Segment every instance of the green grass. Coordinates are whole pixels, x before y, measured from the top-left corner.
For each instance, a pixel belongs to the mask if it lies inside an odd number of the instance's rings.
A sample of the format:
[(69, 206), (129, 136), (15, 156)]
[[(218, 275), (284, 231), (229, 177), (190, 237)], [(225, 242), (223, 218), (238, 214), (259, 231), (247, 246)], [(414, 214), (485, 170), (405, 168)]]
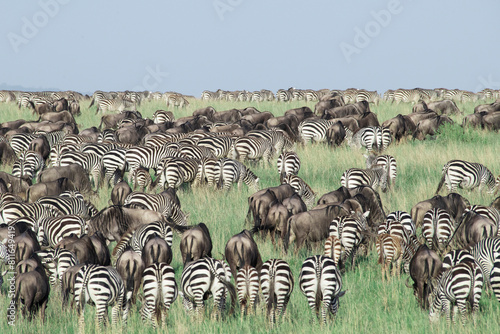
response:
[[(464, 327), (457, 325), (450, 329), (443, 317), (438, 324), (430, 325), (427, 313), (419, 309), (411, 290), (405, 287), (406, 274), (382, 284), (380, 268), (373, 248), (368, 256), (359, 258), (359, 265), (355, 271), (348, 271), (343, 277), (343, 288), (349, 290), (342, 299), (336, 322), (323, 327), (317, 324), (310, 325), (311, 314), (305, 298), (296, 284), (283, 322), (276, 330), (269, 327), (261, 309), (254, 315), (242, 320), (238, 310), (235, 315), (219, 322), (206, 317), (203, 323), (194, 322), (188, 317), (179, 299), (174, 303), (168, 317), (168, 330), (177, 333), (226, 333), (230, 332), (249, 333), (296, 333), (325, 332), (346, 333), (425, 333), (430, 332), (443, 333), (498, 332), (500, 304), (491, 296), (483, 294), (476, 326), (470, 322)], [(423, 141), (407, 141), (389, 146), (387, 152), (396, 158), (398, 165), (398, 174), (395, 190), (380, 194), (386, 213), (396, 210), (408, 211), (418, 202), (432, 197), (439, 181), (443, 164), (452, 159), (462, 159), (485, 164), (496, 176), (500, 172), (498, 134), (475, 129), (461, 129), (461, 115), (452, 117), (457, 124), (444, 127), (435, 138)], [(244, 218), (248, 209), (247, 202), (250, 191), (244, 186), (240, 190), (233, 189), (226, 193), (200, 188), (183, 190), (179, 194), (183, 210), (190, 215), (190, 223), (205, 222), (210, 229), (214, 247), (213, 256), (221, 259), (227, 239), (244, 229)], [(319, 196), (340, 187), (340, 176), (346, 168), (366, 166), (362, 151), (344, 147), (332, 149), (322, 144), (296, 148), (302, 162), (302, 168), (299, 174)], [(43, 326), (43, 333), (72, 333), (77, 331), (76, 313), (68, 309), (62, 310), (60, 292), (54, 289), (51, 293), (47, 311), (47, 321)], [(315, 103), (283, 103), (205, 102), (194, 99), (186, 110), (173, 110), (176, 117), (191, 115), (195, 109), (211, 105), (218, 110), (253, 106), (262, 111), (270, 111), (279, 116), (289, 109), (306, 105), (313, 108)], [(321, 253), (323, 245), (318, 245), (310, 251), (303, 249), (295, 257), (293, 244), (288, 256), (272, 245), (269, 239), (256, 238), (263, 260), (280, 257), (290, 263), (297, 284), (302, 260), (311, 255)], [(0, 322), (0, 333), (33, 333), (42, 331), (42, 325), (38, 319), (29, 323), (18, 315), (14, 329), (8, 326), (3, 312)], [(382, 103), (378, 106), (371, 106), (381, 122), (394, 116), (411, 112), (411, 105), (404, 104), (396, 105)], [(252, 165), (251, 169), (260, 177), (262, 188), (280, 184), (274, 160), (271, 166)], [(28, 110), (19, 111), (14, 104), (0, 104), (0, 122), (23, 118), (31, 120), (37, 119)], [(99, 124), (100, 115), (95, 116), (95, 107), (88, 109), (89, 100), (82, 103), (82, 115), (75, 118), (81, 129)], [(139, 313), (134, 307), (125, 331), (132, 333), (151, 333), (152, 329), (142, 324)], [(471, 191), (459, 191), (474, 204), (490, 204), (494, 196)], [(178, 234), (174, 238), (173, 250), (174, 256), (172, 264), (179, 282), (182, 269)], [(145, 102), (138, 108), (144, 117), (151, 117), (156, 109), (165, 109), (161, 102)], [(99, 195), (90, 199), (100, 210), (108, 205), (110, 189), (99, 190)], [(94, 332), (94, 308), (86, 305), (86, 332)], [(6, 295), (7, 283), (3, 283), (0, 310), (6, 310), (9, 300)], [(466, 114), (473, 112), (473, 107), (478, 103), (465, 103), (458, 106)], [(2, 170), (10, 172), (10, 166), (3, 166)], [(212, 300), (208, 300), (207, 310), (211, 309)]]

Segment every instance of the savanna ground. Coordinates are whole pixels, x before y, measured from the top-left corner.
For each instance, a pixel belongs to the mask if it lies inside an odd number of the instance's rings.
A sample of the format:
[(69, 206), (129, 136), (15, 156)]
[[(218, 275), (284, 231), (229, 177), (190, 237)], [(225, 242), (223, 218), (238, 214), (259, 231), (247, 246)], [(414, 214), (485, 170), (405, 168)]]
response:
[[(303, 249), (294, 255), (295, 245), (287, 255), (281, 249), (273, 246), (269, 238), (264, 240), (255, 236), (263, 261), (273, 258), (282, 258), (290, 264), (296, 283), (285, 317), (281, 323), (274, 329), (269, 326), (261, 309), (257, 309), (257, 314), (241, 319), (239, 311), (221, 321), (212, 320), (208, 314), (202, 323), (191, 321), (178, 298), (169, 312), (167, 328), (161, 330), (176, 333), (265, 333), (269, 332), (290, 333), (330, 332), (341, 333), (448, 333), (452, 331), (458, 333), (499, 333), (500, 305), (494, 297), (483, 293), (476, 325), (470, 320), (464, 328), (459, 324), (449, 327), (443, 317), (438, 324), (430, 325), (428, 313), (419, 308), (411, 290), (405, 286), (406, 274), (382, 284), (380, 267), (373, 247), (367, 257), (358, 257), (358, 265), (354, 271), (347, 271), (343, 276), (343, 290), (349, 290), (341, 300), (339, 311), (335, 322), (329, 321), (327, 325), (311, 324), (312, 316), (306, 300), (297, 284), (301, 264), (306, 257), (322, 253), (323, 244), (319, 244), (310, 251)], [(386, 214), (396, 210), (410, 211), (414, 204), (433, 196), (440, 178), (443, 165), (449, 160), (460, 159), (484, 164), (497, 176), (500, 172), (499, 159), (499, 134), (475, 129), (464, 129), (460, 127), (462, 115), (452, 116), (456, 125), (445, 126), (435, 138), (422, 141), (407, 141), (389, 146), (387, 152), (396, 158), (398, 165), (398, 174), (395, 188), (387, 193), (380, 193)], [(251, 193), (244, 184), (240, 190), (233, 188), (228, 193), (199, 188), (191, 190), (187, 187), (178, 192), (183, 211), (189, 213), (190, 224), (204, 222), (209, 227), (213, 241), (213, 256), (221, 259), (227, 240), (248, 226), (244, 226), (244, 219), (248, 209), (247, 198)], [(354, 167), (365, 168), (364, 152), (344, 146), (332, 149), (322, 144), (296, 148), (303, 164), (299, 174), (314, 190), (318, 199), (322, 194), (339, 188), (341, 174), (348, 168)], [(8, 326), (5, 315), (9, 300), (6, 294), (7, 286), (7, 281), (2, 285), (0, 333), (72, 333), (78, 331), (76, 311), (61, 308), (61, 298), (58, 288), (51, 291), (45, 325), (38, 319), (30, 323), (17, 315), (15, 327)], [(212, 105), (217, 111), (252, 106), (261, 111), (271, 111), (277, 117), (289, 109), (306, 105), (313, 109), (315, 103), (295, 102), (291, 103), (209, 102), (193, 100), (187, 109), (173, 110), (176, 118), (189, 115), (198, 108)], [(275, 159), (271, 166), (248, 165), (260, 178), (260, 188), (279, 185)], [(394, 116), (411, 112), (411, 104), (394, 105), (382, 102), (379, 106), (370, 106), (381, 122)], [(21, 118), (33, 120), (37, 118), (27, 110), (19, 111), (14, 104), (0, 104), (0, 122), (9, 121)], [(150, 327), (143, 325), (138, 310), (141, 306), (139, 301), (133, 308), (124, 332), (137, 333), (149, 333), (154, 331)], [(75, 118), (80, 129), (98, 125), (101, 116), (95, 116), (95, 107), (88, 111), (88, 100), (82, 103), (82, 115)], [(482, 193), (459, 190), (461, 194), (468, 198), (471, 204), (490, 204), (495, 196)], [(182, 264), (179, 249), (179, 234), (174, 237), (172, 265), (179, 283), (182, 271)], [(100, 210), (108, 205), (111, 189), (104, 187), (91, 200)], [(151, 117), (156, 109), (166, 109), (162, 102), (144, 102), (138, 109), (144, 117)], [(94, 332), (94, 307), (86, 306), (86, 331)], [(473, 112), (474, 106), (483, 102), (458, 104), (465, 115)], [(207, 302), (207, 312), (211, 311), (212, 299)], [(10, 172), (11, 166), (2, 166), (2, 170)]]

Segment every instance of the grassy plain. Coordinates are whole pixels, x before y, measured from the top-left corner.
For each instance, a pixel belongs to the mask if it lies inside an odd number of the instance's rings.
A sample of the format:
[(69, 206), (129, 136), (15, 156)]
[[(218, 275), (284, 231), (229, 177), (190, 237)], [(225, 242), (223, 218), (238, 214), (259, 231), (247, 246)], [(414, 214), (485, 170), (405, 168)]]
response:
[[(270, 328), (261, 310), (254, 315), (241, 320), (239, 312), (221, 322), (210, 320), (209, 316), (201, 323), (194, 322), (188, 317), (179, 299), (174, 303), (168, 317), (168, 326), (162, 332), (181, 333), (303, 333), (318, 332), (353, 333), (448, 333), (452, 331), (458, 333), (498, 333), (500, 305), (493, 297), (483, 294), (476, 326), (470, 321), (464, 328), (460, 325), (448, 326), (443, 317), (438, 324), (430, 325), (427, 313), (419, 309), (411, 290), (405, 287), (406, 274), (387, 283), (382, 283), (380, 268), (377, 264), (375, 252), (373, 248), (368, 256), (359, 258), (359, 264), (354, 271), (348, 271), (343, 277), (343, 286), (348, 292), (342, 299), (336, 321), (324, 326), (309, 323), (312, 317), (305, 298), (296, 284), (283, 322), (275, 329)], [(442, 166), (449, 160), (460, 159), (485, 164), (496, 176), (500, 171), (500, 143), (498, 134), (475, 129), (464, 129), (460, 127), (462, 115), (451, 117), (456, 121), (455, 125), (445, 127), (435, 138), (422, 141), (407, 141), (389, 146), (387, 153), (397, 158), (398, 172), (395, 189), (380, 196), (387, 214), (395, 210), (410, 211), (414, 204), (433, 196), (440, 178)], [(244, 229), (244, 219), (248, 206), (246, 201), (251, 192), (244, 186), (239, 191), (235, 188), (226, 193), (205, 189), (185, 189), (179, 193), (183, 211), (190, 213), (190, 223), (206, 222), (211, 232), (214, 257), (221, 258), (228, 238)], [(340, 185), (340, 175), (349, 167), (365, 167), (364, 152), (343, 146), (333, 149), (323, 145), (311, 145), (304, 147), (297, 147), (297, 151), (302, 161), (302, 168), (299, 174), (312, 188), (319, 198), (322, 194), (337, 189)], [(8, 326), (5, 317), (9, 299), (6, 294), (7, 286), (5, 281), (0, 298), (0, 333), (73, 333), (78, 331), (76, 312), (69, 309), (61, 310), (61, 298), (58, 289), (51, 290), (46, 323), (42, 325), (38, 319), (29, 323), (18, 314), (15, 327)], [(296, 102), (290, 103), (204, 102), (194, 99), (186, 110), (173, 109), (176, 118), (191, 115), (195, 109), (211, 105), (218, 110), (253, 106), (262, 111), (272, 111), (277, 117), (292, 108), (307, 105), (313, 109), (314, 103)], [(293, 255), (294, 245), (288, 255), (272, 245), (269, 239), (256, 238), (263, 260), (281, 258), (289, 262), (297, 283), (302, 261), (308, 256), (321, 253), (323, 245), (319, 245), (311, 251), (301, 250), (297, 256)], [(370, 106), (381, 122), (394, 116), (411, 112), (411, 105), (406, 104), (394, 105), (382, 102), (379, 106)], [(279, 180), (274, 159), (273, 165), (265, 167), (251, 165), (251, 169), (261, 178), (260, 188), (279, 185)], [(26, 110), (19, 111), (14, 104), (0, 104), (0, 123), (21, 118), (33, 120), (37, 118)], [(88, 111), (86, 100), (82, 105), (82, 115), (75, 118), (81, 129), (98, 125), (101, 115), (95, 116), (95, 107)], [(141, 322), (138, 309), (134, 307), (124, 332), (137, 333), (155, 332)], [(473, 204), (490, 204), (494, 196), (473, 191), (459, 191)], [(174, 257), (172, 263), (179, 283), (182, 269), (178, 235), (175, 235), (173, 247)], [(166, 109), (161, 102), (145, 102), (138, 108), (144, 117), (151, 117), (156, 109)], [(100, 209), (107, 207), (111, 189), (103, 188), (91, 201)], [(86, 306), (86, 330), (94, 333), (94, 307)], [(459, 108), (466, 114), (472, 113), (477, 103), (459, 104)], [(2, 170), (10, 172), (10, 166), (2, 166)]]

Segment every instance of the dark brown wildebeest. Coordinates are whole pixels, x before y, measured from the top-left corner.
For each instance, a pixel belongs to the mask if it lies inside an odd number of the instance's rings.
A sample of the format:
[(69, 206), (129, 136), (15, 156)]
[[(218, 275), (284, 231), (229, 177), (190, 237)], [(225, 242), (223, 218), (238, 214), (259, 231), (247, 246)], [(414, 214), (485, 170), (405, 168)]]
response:
[(28, 321), (31, 321), (33, 317), (38, 311), (40, 309), (42, 324), (45, 320), (45, 310), (47, 305), (50, 289), (50, 288), (47, 276), (37, 271), (31, 271), (17, 275), (15, 281), (15, 293), (14, 302), (17, 309), (20, 302), (24, 305), (22, 312), (24, 318), (28, 317)]
[(19, 120), (4, 122), (0, 124), (0, 128), (8, 128), (12, 130), (13, 129), (17, 129), (27, 121), (23, 119), (17, 119)]
[(433, 111), (441, 115), (457, 114), (461, 114), (461, 112), (454, 101), (450, 100), (440, 100), (442, 101), (437, 101), (429, 102), (427, 105), (428, 108)]
[(225, 247), (225, 258), (229, 265), (233, 277), (237, 277), (238, 270), (242, 268), (246, 265), (248, 265), (255, 268), (260, 276), (261, 269), (263, 264), (257, 245), (252, 236), (251, 232), (247, 230), (244, 230), (230, 238)]
[(31, 101), (29, 101), (29, 106), (32, 110), (32, 113), (35, 114), (41, 115), (50, 112), (52, 112), (52, 103), (49, 102), (41, 104), (35, 104)]
[(290, 217), (287, 222), (287, 231), (284, 242), (284, 248), (287, 253), (289, 244), (295, 240), (296, 240), (296, 248), (295, 252), (296, 254), (305, 242), (308, 247), (310, 243), (320, 241), (325, 239), (328, 237), (330, 222), (337, 217), (349, 215), (349, 212), (345, 211), (341, 206), (335, 205), (326, 206), (328, 207), (308, 211), (297, 214)]
[(427, 200), (422, 201), (413, 206), (411, 210), (411, 216), (417, 227), (422, 226), (423, 220), (425, 213), (433, 208), (438, 208), (446, 210), (450, 213), (455, 221), (459, 221), (460, 218), (465, 211), (466, 207), (470, 205), (469, 201), (467, 199), (456, 193), (451, 193), (446, 196), (437, 195)]
[(88, 233), (91, 235), (98, 231), (102, 233), (106, 240), (111, 241), (119, 241), (125, 233), (130, 229), (135, 229), (140, 226), (146, 224), (156, 221), (163, 221), (163, 217), (160, 213), (150, 210), (127, 208), (120, 206), (111, 206), (102, 210), (88, 221)]
[(371, 111), (369, 107), (369, 103), (366, 101), (361, 101), (354, 104), (350, 104), (343, 106), (330, 109), (324, 111), (324, 116), (321, 118), (338, 118), (350, 116), (355, 115), (362, 115), (366, 113)]
[(254, 124), (264, 124), (266, 121), (274, 116), (271, 112), (265, 111), (263, 112), (262, 112), (255, 114), (246, 115), (242, 117), (242, 120), (246, 120)]
[(77, 258), (79, 263), (99, 264), (99, 258), (94, 247), (93, 243), (88, 235), (82, 235), (80, 238), (73, 236), (63, 238), (56, 246), (55, 248), (62, 248), (71, 251)]
[(15, 252), (15, 262), (18, 263), (22, 260), (29, 259), (33, 254), (41, 249), (38, 241), (37, 236), (32, 230), (27, 230), (22, 233), (14, 237), (15, 245), (16, 245)]
[(420, 100), (419, 102), (414, 105), (412, 109), (412, 113), (418, 113), (433, 112), (433, 110), (430, 110), (427, 103), (424, 101)]
[(209, 117), (208, 119), (213, 122), (218, 122), (233, 123), (241, 119), (242, 116), (240, 111), (237, 109), (232, 109), (223, 111), (215, 112), (214, 112), (211, 118)]
[(497, 99), (496, 101), (490, 104), (485, 104), (479, 105), (474, 108), (474, 113), (485, 112), (489, 112), (487, 113), (493, 112), (500, 111), (500, 100)]
[(267, 120), (264, 124), (268, 129), (273, 128), (280, 127), (280, 125), (285, 124), (289, 126), (292, 131), (296, 131), (297, 128), (298, 130), (299, 121), (297, 116), (293, 114), (283, 116), (273, 117)]
[(26, 192), (31, 185), (31, 179), (17, 177), (2, 171), (0, 171), (0, 179), (4, 182), (7, 187), (8, 191), (13, 194), (22, 198), (25, 198)]
[(46, 182), (41, 182), (33, 185), (29, 187), (26, 193), (26, 200), (28, 203), (32, 203), (42, 197), (47, 196), (57, 196), (66, 191), (71, 191), (76, 190), (71, 180), (65, 177), (63, 177), (54, 181)]
[(249, 197), (248, 200), (249, 207), (245, 221), (248, 224), (253, 214), (254, 223), (254, 227), (259, 227), (262, 221), (267, 215), (268, 210), (270, 204), (276, 200), (282, 201), (286, 198), (291, 197), (295, 192), (293, 188), (289, 184), (286, 184), (275, 187), (272, 187), (260, 190)]
[(14, 151), (11, 147), (8, 142), (0, 142), (0, 163), (3, 165), (9, 165), (13, 163), (16, 159), (17, 158)]
[(47, 136), (39, 136), (39, 137), (32, 140), (27, 150), (31, 150), (36, 152), (40, 154), (43, 158), (45, 160), (47, 159), (50, 153), (50, 145), (46, 137)]
[(338, 121), (327, 129), (326, 133), (326, 137), (328, 145), (333, 146), (340, 146), (346, 137), (346, 132), (344, 126), (342, 122)]
[(380, 126), (377, 115), (375, 113), (371, 112), (364, 112), (366, 113), (350, 116), (352, 117), (358, 121), (358, 124), (360, 128), (362, 128), (372, 126), (376, 126), (376, 127)]
[(340, 203), (349, 198), (351, 198), (351, 196), (348, 188), (341, 186), (341, 187), (334, 191), (332, 191), (321, 196), (317, 203), (319, 205), (323, 204), (327, 204)]
[(434, 118), (438, 116), (437, 113), (433, 112), (419, 112), (417, 113), (413, 113), (406, 115), (415, 125), (419, 123), (418, 122), (425, 119)]
[(55, 112), (60, 112), (69, 110), (69, 104), (66, 98), (62, 98), (52, 102), (52, 111)]
[(145, 268), (144, 263), (141, 256), (130, 248), (128, 247), (118, 258), (116, 262), (116, 268), (122, 279), (124, 284), (125, 296), (124, 302), (128, 310), (130, 310), (131, 306), (136, 303), (137, 294), (139, 290), (143, 273)]
[(413, 287), (414, 293), (420, 306), (424, 309), (427, 309), (429, 305), (429, 298), (431, 290), (431, 282), (438, 277), (442, 270), (442, 262), (437, 253), (430, 249), (425, 245), (421, 245), (412, 258), (409, 265), (410, 276), (414, 282)]
[[(301, 196), (296, 193), (295, 193), (290, 197), (286, 198), (282, 200), (282, 204), (287, 208), (288, 212), (292, 215), (303, 212), (307, 211), (307, 207), (303, 200), (302, 200)], [(281, 232), (285, 234), (285, 231)]]
[(500, 211), (500, 196), (496, 198), (491, 202), (490, 207), (494, 208)]
[(90, 240), (92, 243), (97, 256), (98, 262), (98, 264), (105, 266), (107, 266), (111, 265), (111, 257), (109, 249), (106, 244), (106, 240), (101, 232), (100, 233), (99, 231), (94, 233), (94, 234), (90, 236)]
[[(360, 203), (363, 208), (363, 212), (369, 211), (370, 213), (367, 219), (368, 225), (372, 228), (374, 228), (385, 221), (386, 217), (380, 197), (380, 195), (372, 188), (368, 186), (361, 186), (354, 188), (348, 190), (352, 198), (356, 199)], [(362, 197), (360, 196), (356, 197), (358, 194), (364, 196)]]
[(314, 112), (317, 116), (321, 117), (323, 116), (325, 111), (331, 109), (338, 107), (344, 106), (345, 104), (344, 100), (343, 100), (342, 96), (333, 96), (329, 95), (331, 96), (323, 96), (327, 98), (325, 99), (322, 98), (320, 101), (315, 104)]
[(210, 106), (202, 108), (201, 108), (194, 111), (192, 115), (193, 116), (204, 116), (210, 119), (212, 118), (214, 113), (216, 112), (214, 108)]
[(470, 114), (464, 117), (462, 121), (462, 127), (471, 126), (469, 127), (478, 128), (484, 128), (483, 119), (484, 116), (488, 114), (487, 112), (478, 112), (480, 113), (476, 113)]
[(75, 123), (75, 120), (73, 116), (69, 111), (65, 110), (66, 111), (56, 112), (49, 112), (41, 115), (39, 119), (39, 121), (49, 121), (53, 123), (59, 122), (61, 121), (65, 123)]
[(497, 236), (498, 226), (496, 222), (485, 216), (480, 215), (473, 211), (468, 211), (463, 214), (460, 221), (459, 221), (452, 237), (451, 243), (453, 243), (455, 249), (467, 249), (473, 246), (481, 240), (483, 239)]
[(172, 252), (171, 248), (163, 238), (153, 235), (146, 243), (143, 248), (142, 253), (142, 259), (146, 268), (154, 263), (158, 263), (162, 262), (170, 264), (172, 260)]
[(437, 117), (422, 120), (417, 123), (415, 131), (412, 138), (422, 140), (428, 135), (434, 136), (437, 132), (440, 127), (446, 123), (450, 124), (454, 124), (454, 121), (449, 118), (447, 115), (435, 116)]
[(137, 124), (133, 124), (131, 125), (122, 127), (116, 130), (115, 134), (117, 141), (121, 143), (138, 145), (149, 132), (147, 127)]
[(180, 244), (180, 250), (184, 267), (191, 262), (207, 256), (212, 257), (211, 253), (212, 251), (212, 242), (208, 228), (204, 223), (198, 223), (200, 224), (191, 227), (172, 225), (173, 228), (183, 232)]
[(343, 122), (342, 123), (344, 127), (345, 125), (345, 127), (353, 132), (353, 134), (357, 132), (360, 128), (358, 121), (355, 118), (351, 117), (344, 117), (340, 118), (333, 118), (328, 120), (333, 121)]
[(277, 231), (281, 236), (282, 241), (286, 234), (286, 225), (288, 218), (292, 215), (285, 205), (279, 201), (276, 201), (272, 203), (271, 202), (266, 218), (262, 220), (261, 229), (265, 230), (264, 235), (269, 231), (273, 245), (275, 245), (275, 235)]
[(388, 128), (392, 136), (394, 136), (395, 140), (399, 142), (402, 138), (411, 135), (416, 130), (416, 126), (411, 119), (407, 116), (399, 114), (395, 117), (390, 119), (383, 122), (382, 127)]
[(124, 205), (125, 200), (130, 193), (132, 193), (132, 190), (127, 182), (122, 180), (122, 181), (117, 183), (113, 188), (111, 193), (111, 197), (110, 201), (111, 201), (113, 205)]
[(302, 107), (288, 110), (283, 115), (288, 116), (292, 115), (296, 116), (299, 123), (303, 121), (303, 120), (314, 116), (314, 114), (310, 108), (306, 106)]
[[(64, 273), (62, 277), (61, 284), (61, 295), (63, 299), (62, 302), (62, 309), (64, 310), (67, 305), (69, 300), (70, 294), (74, 295), (74, 288), (76, 275), (78, 272), (85, 264), (77, 264), (77, 265), (69, 267)], [(73, 308), (75, 302), (73, 297), (73, 299), (71, 302), (71, 308)]]
[[(142, 116), (139, 112), (135, 111), (122, 111), (122, 112), (118, 114), (114, 114), (106, 115), (102, 116), (100, 124), (98, 128), (99, 130), (103, 130), (107, 129), (116, 128), (119, 122), (125, 119), (131, 119), (133, 120), (142, 118)], [(102, 128), (103, 123), (104, 124), (104, 128)]]
[(83, 194), (89, 193), (92, 190), (88, 174), (80, 165), (76, 164), (71, 164), (66, 166), (60, 167), (54, 167), (48, 168), (43, 171), (39, 174), (37, 178), (37, 182), (47, 182), (54, 181), (60, 178), (65, 177), (72, 181), (74, 188)]
[(493, 131), (498, 131), (500, 128), (500, 112), (492, 112), (487, 114), (482, 118), (482, 122), (485, 129)]

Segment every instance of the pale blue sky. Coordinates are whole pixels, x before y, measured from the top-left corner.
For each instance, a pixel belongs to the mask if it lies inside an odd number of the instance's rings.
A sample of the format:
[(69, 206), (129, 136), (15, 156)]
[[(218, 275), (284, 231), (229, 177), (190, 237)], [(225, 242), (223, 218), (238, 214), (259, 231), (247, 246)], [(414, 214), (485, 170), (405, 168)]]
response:
[(499, 32), (500, 1), (396, 1), (257, 1), (245, 0), (167, 1), (107, 1), (41, 0), (4, 2), (0, 17), (0, 45), (2, 64), (0, 72), (0, 89), (20, 86), (40, 89), (55, 88), (81, 91), (139, 89), (174, 91), (199, 96), (204, 89), (249, 90), (289, 88), (342, 89), (353, 87), (384, 91), (390, 88), (439, 87), (477, 90), (486, 87), (500, 89)]

